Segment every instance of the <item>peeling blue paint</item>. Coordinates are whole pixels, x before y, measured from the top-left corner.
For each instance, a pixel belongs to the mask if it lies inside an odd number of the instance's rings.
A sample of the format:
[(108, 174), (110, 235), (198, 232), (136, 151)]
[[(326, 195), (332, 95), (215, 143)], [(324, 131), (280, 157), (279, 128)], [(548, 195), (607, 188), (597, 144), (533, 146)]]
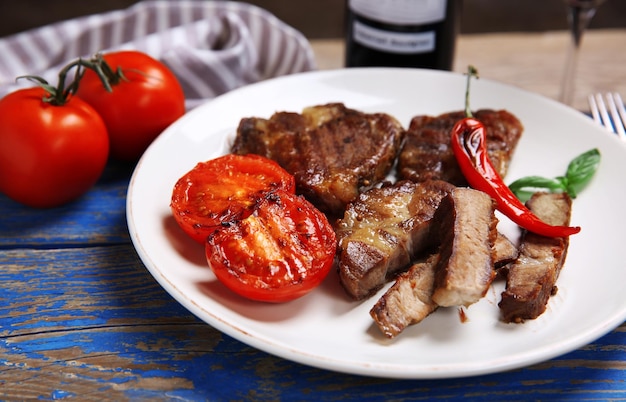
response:
[(58, 389), (53, 391), (50, 397), (54, 400), (59, 400), (68, 398), (72, 398), (76, 396), (76, 394), (72, 392), (71, 392)]
[[(130, 400), (226, 401), (231, 400), (333, 400), (350, 401), (461, 399), (468, 401), (481, 401), (488, 398), (504, 400), (585, 399), (626, 399), (626, 330), (620, 328), (584, 348), (540, 365), (493, 375), (449, 380), (403, 381), (349, 375), (317, 369), (275, 357), (250, 347), (210, 327), (193, 316), (162, 289), (143, 266), (129, 241), (125, 220), (125, 192), (131, 168), (112, 165), (105, 176), (88, 196), (69, 206), (51, 211), (30, 210), (0, 196), (0, 333), (0, 400), (17, 398), (15, 392), (40, 392), (39, 400), (79, 400), (82, 394), (74, 391), (78, 381), (93, 399), (110, 400), (115, 391)], [(41, 380), (61, 373), (64, 380), (45, 388)]]

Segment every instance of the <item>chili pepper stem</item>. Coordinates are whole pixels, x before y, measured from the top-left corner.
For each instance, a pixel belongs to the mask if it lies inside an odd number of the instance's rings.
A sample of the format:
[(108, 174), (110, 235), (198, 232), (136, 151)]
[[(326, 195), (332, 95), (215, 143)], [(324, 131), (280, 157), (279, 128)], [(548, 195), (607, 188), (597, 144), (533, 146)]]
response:
[(467, 71), (468, 78), (466, 82), (465, 101), (465, 113), (466, 117), (473, 117), (470, 106), (470, 85), (471, 79), (472, 77), (479, 78), (477, 69), (474, 66), (470, 65), (468, 67), (468, 73)]

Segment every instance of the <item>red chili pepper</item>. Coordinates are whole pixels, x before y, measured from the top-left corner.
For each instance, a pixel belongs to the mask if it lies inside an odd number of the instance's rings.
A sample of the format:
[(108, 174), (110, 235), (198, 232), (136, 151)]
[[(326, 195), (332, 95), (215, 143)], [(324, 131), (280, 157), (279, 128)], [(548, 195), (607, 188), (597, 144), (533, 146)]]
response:
[(580, 227), (558, 226), (548, 225), (531, 212), (514, 194), (503, 181), (493, 166), (488, 156), (486, 148), (486, 130), (481, 122), (471, 117), (466, 117), (456, 123), (452, 131), (451, 145), (457, 161), (464, 175), (471, 187), (484, 192), (491, 196), (496, 202), (496, 208), (522, 228), (540, 235), (550, 237), (565, 237), (578, 233), (581, 229)]

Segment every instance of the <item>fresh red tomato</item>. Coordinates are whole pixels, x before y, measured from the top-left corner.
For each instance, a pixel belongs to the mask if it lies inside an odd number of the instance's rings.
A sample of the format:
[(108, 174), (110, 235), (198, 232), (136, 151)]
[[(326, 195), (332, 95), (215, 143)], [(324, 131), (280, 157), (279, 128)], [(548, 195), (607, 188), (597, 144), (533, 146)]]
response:
[[(176, 77), (164, 64), (144, 53), (136, 51), (120, 51), (106, 54), (102, 56), (109, 68), (104, 68), (112, 89), (111, 93), (106, 90), (99, 76), (91, 69), (87, 69), (80, 81), (76, 95), (91, 105), (102, 117), (109, 132), (111, 153), (114, 158), (127, 161), (136, 161), (154, 139), (167, 127), (185, 113), (184, 93), (180, 84)], [(117, 71), (121, 71), (121, 78)]]
[(262, 193), (279, 189), (295, 192), (295, 179), (275, 162), (264, 157), (252, 154), (246, 155), (229, 154), (208, 161), (199, 163), (178, 180), (174, 187), (170, 206), (174, 217), (181, 228), (197, 242), (204, 244), (208, 235), (213, 231), (214, 227), (233, 220), (245, 218), (252, 210)]
[(87, 191), (99, 178), (107, 162), (109, 146), (106, 128), (100, 116), (88, 104), (77, 98), (70, 98), (65, 104), (58, 106), (42, 100), (48, 94), (43, 88), (38, 87), (18, 90), (5, 96), (0, 102), (0, 190), (9, 197), (23, 204), (34, 207), (53, 207), (61, 205), (77, 198)]
[(333, 263), (336, 247), (336, 239), (335, 234), (325, 215), (302, 197), (286, 191), (278, 190), (266, 194), (257, 204), (253, 213), (244, 219), (236, 221), (217, 229), (207, 238), (206, 255), (210, 267), (218, 279), (228, 288), (240, 295), (253, 300), (268, 302), (286, 302), (303, 296), (319, 285), (329, 272)]

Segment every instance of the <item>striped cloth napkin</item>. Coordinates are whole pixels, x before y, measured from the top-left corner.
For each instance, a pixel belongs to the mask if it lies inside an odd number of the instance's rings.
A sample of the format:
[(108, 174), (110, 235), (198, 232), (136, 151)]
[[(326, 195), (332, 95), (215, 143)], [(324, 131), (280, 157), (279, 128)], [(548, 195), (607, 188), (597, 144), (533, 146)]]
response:
[(100, 51), (131, 49), (142, 51), (163, 62), (176, 74), (184, 89), (188, 108), (240, 86), (273, 77), (307, 71), (315, 69), (314, 56), (309, 43), (303, 35), (265, 10), (249, 4), (226, 1), (142, 1), (126, 9), (88, 16), (61, 22), (20, 33), (0, 39), (0, 96), (21, 87), (34, 85), (26, 80), (16, 82), (15, 78), (22, 75), (39, 75), (56, 86), (58, 71), (70, 61), (80, 57), (88, 57)]

